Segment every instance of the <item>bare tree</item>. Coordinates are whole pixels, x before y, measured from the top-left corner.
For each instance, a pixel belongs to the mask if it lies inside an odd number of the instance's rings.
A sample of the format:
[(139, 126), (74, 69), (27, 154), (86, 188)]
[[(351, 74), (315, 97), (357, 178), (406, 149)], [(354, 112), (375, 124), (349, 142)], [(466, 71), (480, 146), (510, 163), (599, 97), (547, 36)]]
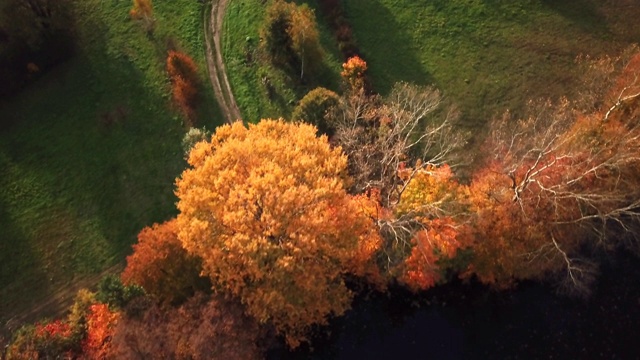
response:
[[(351, 191), (355, 193), (375, 191), (386, 215), (379, 215), (374, 219), (385, 242), (382, 253), (387, 270), (391, 270), (403, 262), (416, 245), (412, 241), (418, 232), (430, 230), (430, 225), (426, 219), (450, 216), (453, 209), (451, 196), (444, 194), (442, 200), (418, 205), (409, 210), (400, 210), (404, 192), (414, 178), (435, 175), (439, 166), (455, 164), (457, 152), (465, 142), (465, 135), (454, 127), (459, 114), (454, 107), (446, 106), (439, 91), (429, 87), (421, 87), (405, 83), (397, 83), (388, 97), (384, 98), (378, 95), (368, 95), (362, 88), (353, 90), (342, 97), (338, 106), (327, 114), (327, 123), (336, 129), (333, 141), (343, 149), (349, 160), (349, 171), (353, 180)], [(446, 226), (458, 226), (451, 222)]]
[(454, 127), (459, 114), (454, 107), (444, 107), (442, 96), (438, 90), (428, 87), (421, 87), (405, 83), (398, 83), (386, 99), (376, 95), (366, 95), (363, 89), (349, 93), (342, 98), (339, 105), (328, 114), (328, 123), (337, 128), (334, 140), (349, 157), (349, 170), (353, 180), (352, 191), (359, 193), (374, 188), (380, 189), (384, 206), (393, 207), (400, 199), (402, 193), (412, 176), (403, 179), (398, 176), (398, 170), (403, 166), (412, 167), (416, 173), (430, 166), (438, 166), (448, 162), (451, 166), (455, 154), (465, 142), (463, 134)]
[(523, 231), (517, 237), (523, 259), (521, 266), (533, 271), (522, 271), (521, 274), (565, 273), (564, 285), (571, 284), (573, 289), (584, 292), (595, 271), (594, 263), (579, 254), (582, 248), (594, 245), (609, 247), (617, 246), (621, 231), (631, 235), (640, 217), (640, 114), (638, 110), (640, 55), (636, 55), (621, 71), (606, 96), (587, 114), (577, 110), (579, 106), (565, 99), (555, 104), (548, 101), (531, 104), (531, 115), (523, 120), (513, 121), (508, 114), (494, 123), (485, 152), (492, 155), (485, 165), (506, 180), (495, 184), (491, 192), (497, 206), (518, 208), (520, 214), (517, 218)]

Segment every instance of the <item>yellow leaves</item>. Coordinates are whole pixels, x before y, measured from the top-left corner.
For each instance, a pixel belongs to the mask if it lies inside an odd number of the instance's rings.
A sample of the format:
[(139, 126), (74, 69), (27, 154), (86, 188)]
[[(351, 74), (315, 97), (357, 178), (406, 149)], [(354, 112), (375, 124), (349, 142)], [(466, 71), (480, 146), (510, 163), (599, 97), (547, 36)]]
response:
[(356, 55), (348, 59), (347, 62), (342, 64), (343, 70), (341, 73), (341, 75), (346, 82), (350, 85), (352, 90), (355, 90), (363, 88), (365, 83), (364, 74), (367, 69), (367, 65), (365, 61)]
[[(269, 319), (281, 333), (300, 339), (302, 330), (315, 323), (323, 322), (328, 314), (342, 312), (348, 304), (350, 294), (339, 277), (347, 271), (364, 274), (371, 257), (378, 247), (379, 241), (371, 220), (356, 202), (344, 190), (342, 177), (346, 170), (346, 158), (339, 150), (330, 147), (326, 137), (316, 138), (316, 128), (303, 124), (292, 124), (279, 120), (264, 120), (247, 128), (240, 123), (220, 127), (209, 142), (198, 143), (188, 158), (192, 168), (185, 171), (177, 182), (179, 237), (185, 248), (202, 259), (205, 271), (212, 279), (216, 287), (240, 298), (247, 306), (248, 313), (259, 319)], [(318, 302), (325, 295), (333, 298)]]
[(427, 218), (442, 215), (451, 215), (451, 213), (459, 213), (460, 208), (466, 206), (468, 191), (465, 186), (460, 186), (456, 181), (452, 179), (453, 174), (448, 166), (444, 165), (440, 167), (429, 165), (425, 169), (417, 170), (409, 168), (404, 168), (399, 171), (399, 176), (409, 182), (402, 193), (400, 201), (395, 209), (396, 213), (403, 214), (411, 212), (419, 214), (424, 214)]

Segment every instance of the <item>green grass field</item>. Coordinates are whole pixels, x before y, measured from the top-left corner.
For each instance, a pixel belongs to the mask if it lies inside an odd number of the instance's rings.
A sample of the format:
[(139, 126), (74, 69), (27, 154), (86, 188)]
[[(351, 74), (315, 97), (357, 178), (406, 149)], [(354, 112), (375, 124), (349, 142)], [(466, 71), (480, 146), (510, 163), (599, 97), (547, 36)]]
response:
[(574, 63), (579, 53), (596, 57), (605, 54), (616, 55), (631, 43), (640, 42), (640, 28), (637, 24), (640, 8), (633, 1), (572, 0), (562, 1), (540, 0), (510, 1), (504, 0), (345, 0), (344, 5), (360, 49), (367, 62), (375, 90), (386, 94), (397, 80), (434, 85), (461, 107), (466, 124), (472, 126), (484, 124), (486, 120), (509, 109), (519, 113), (528, 98), (574, 96), (580, 87), (580, 70)]
[[(338, 90), (340, 85), (341, 57), (337, 49), (337, 45), (323, 18), (316, 12), (322, 46), (325, 51), (325, 56), (322, 67), (314, 75), (315, 80), (302, 84), (294, 81), (281, 70), (270, 66), (259, 50), (260, 37), (259, 32), (265, 13), (266, 6), (262, 0), (242, 0), (230, 2), (224, 19), (223, 44), (223, 55), (229, 79), (235, 96), (245, 121), (256, 122), (263, 118), (274, 118), (283, 117), (288, 118), (299, 100), (309, 91), (317, 86), (321, 86), (334, 90)], [(265, 84), (261, 81), (265, 78), (269, 79), (275, 90), (275, 95), (270, 101)], [(317, 5), (315, 1), (297, 1), (297, 3), (306, 3), (314, 10)]]
[[(174, 46), (191, 55), (200, 67), (203, 89), (198, 125), (212, 129), (222, 121), (206, 76), (202, 27), (203, 5), (191, 0), (174, 0), (155, 4), (156, 29), (152, 36), (146, 35), (141, 26), (129, 18), (130, 1), (104, 0), (79, 0), (74, 2), (74, 13), (77, 20), (78, 52), (70, 60), (52, 69), (16, 96), (0, 103), (0, 117), (4, 125), (0, 130), (0, 325), (17, 316), (21, 316), (31, 308), (77, 282), (123, 261), (141, 228), (169, 218), (175, 214), (174, 180), (186, 166), (180, 143), (185, 130), (181, 117), (171, 106), (169, 85), (164, 64), (167, 46)], [(49, 315), (59, 309), (42, 309), (39, 315)]]

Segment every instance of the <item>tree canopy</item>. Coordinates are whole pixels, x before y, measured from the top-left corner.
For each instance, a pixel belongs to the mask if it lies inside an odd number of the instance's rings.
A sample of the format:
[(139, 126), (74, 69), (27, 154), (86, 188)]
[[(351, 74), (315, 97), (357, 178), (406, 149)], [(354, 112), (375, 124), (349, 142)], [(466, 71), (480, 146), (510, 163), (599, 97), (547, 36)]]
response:
[(204, 272), (210, 276), (215, 287), (240, 299), (250, 314), (261, 322), (271, 322), (293, 347), (302, 339), (304, 333), (312, 324), (325, 323), (329, 314), (340, 315), (348, 308), (352, 295), (345, 285), (342, 275), (363, 269), (361, 263), (369, 258), (378, 246), (378, 236), (360, 198), (351, 197), (345, 190), (347, 160), (339, 148), (331, 148), (325, 136), (316, 137), (316, 128), (310, 125), (286, 123), (282, 120), (264, 120), (246, 129), (240, 122), (218, 128), (211, 141), (198, 143), (190, 153), (188, 168), (177, 181), (178, 208), (180, 212), (177, 218), (178, 236), (187, 250), (202, 259)]

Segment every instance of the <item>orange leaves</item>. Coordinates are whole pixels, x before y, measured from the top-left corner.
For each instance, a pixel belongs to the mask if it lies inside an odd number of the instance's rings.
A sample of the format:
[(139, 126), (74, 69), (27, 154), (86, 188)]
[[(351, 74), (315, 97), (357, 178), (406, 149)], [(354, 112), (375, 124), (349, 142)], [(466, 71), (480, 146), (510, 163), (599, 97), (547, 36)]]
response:
[(404, 262), (402, 274), (399, 279), (415, 291), (424, 290), (435, 285), (440, 278), (442, 260), (449, 260), (456, 257), (460, 249), (468, 248), (471, 244), (466, 218), (468, 211), (468, 189), (455, 181), (450, 168), (446, 165), (439, 167), (429, 165), (422, 169), (416, 169), (403, 167), (399, 168), (399, 177), (406, 181), (400, 200), (396, 206), (395, 211), (398, 221), (407, 223), (404, 228), (415, 229), (411, 241), (411, 252)]
[(192, 125), (195, 120), (195, 112), (199, 101), (198, 86), (198, 77), (196, 65), (190, 57), (183, 53), (170, 50), (167, 58), (167, 71), (169, 75), (172, 86), (172, 90), (173, 98), (178, 107)]
[(457, 254), (458, 250), (469, 246), (468, 242), (468, 238), (464, 232), (464, 227), (458, 224), (451, 218), (446, 217), (425, 222), (426, 229), (416, 233), (413, 240), (414, 246), (409, 257), (405, 261), (404, 265), (405, 269), (403, 274), (400, 280), (408, 286), (414, 291), (427, 289), (433, 286), (441, 279), (440, 260), (453, 259)]
[[(596, 243), (600, 245), (616, 244), (618, 235), (610, 236), (610, 225), (616, 223), (615, 230), (630, 230), (629, 222), (637, 217), (640, 206), (639, 179), (640, 128), (637, 102), (640, 97), (640, 55), (636, 54), (622, 68), (609, 92), (603, 91), (592, 98), (588, 96), (579, 104), (563, 99), (557, 102), (531, 102), (530, 117), (517, 121), (507, 116), (492, 125), (491, 134), (487, 142), (485, 164), (477, 170), (470, 187), (473, 206), (477, 213), (474, 225), (475, 244), (470, 272), (475, 274), (481, 281), (503, 287), (521, 279), (533, 279), (563, 272), (577, 288), (581, 288), (578, 274), (590, 274), (589, 263), (582, 258), (581, 249)], [(601, 82), (606, 84), (615, 67), (608, 58), (595, 64), (605, 76), (601, 76)]]
[(124, 285), (136, 284), (142, 286), (146, 292), (161, 301), (171, 302), (179, 300), (187, 296), (196, 286), (199, 279), (200, 265), (197, 259), (187, 254), (177, 236), (176, 220), (171, 220), (161, 224), (155, 224), (142, 230), (138, 236), (138, 243), (133, 245), (134, 253), (127, 257), (127, 265), (121, 276)]
[(367, 65), (365, 61), (356, 55), (348, 59), (347, 62), (342, 65), (343, 69), (341, 75), (346, 82), (352, 90), (357, 90), (363, 88), (365, 84), (365, 80), (364, 75), (367, 69)]
[(130, 16), (135, 19), (151, 18), (152, 14), (152, 7), (151, 0), (133, 0), (133, 7), (130, 12)]
[(295, 346), (312, 324), (325, 322), (329, 314), (341, 314), (347, 308), (351, 295), (341, 280), (343, 274), (350, 271), (359, 274), (368, 272), (367, 262), (377, 247), (377, 234), (372, 229), (372, 220), (367, 217), (362, 203), (351, 198), (342, 187), (347, 160), (338, 149), (331, 148), (325, 137), (316, 138), (316, 128), (305, 124), (291, 124), (278, 120), (264, 120), (246, 129), (240, 122), (218, 128), (211, 141), (199, 143), (190, 154), (189, 162), (193, 167), (185, 171), (177, 182), (178, 207), (180, 211), (177, 221), (179, 239), (188, 251), (202, 259), (205, 273), (209, 275), (217, 288), (240, 298), (247, 307), (247, 312), (258, 320), (271, 322), (279, 332), (288, 337), (290, 345)]
[(99, 360), (108, 358), (110, 343), (113, 334), (114, 328), (119, 318), (120, 313), (111, 312), (106, 304), (95, 304), (90, 306), (90, 311), (87, 317), (87, 336), (83, 343), (83, 351), (85, 356), (91, 359)]

